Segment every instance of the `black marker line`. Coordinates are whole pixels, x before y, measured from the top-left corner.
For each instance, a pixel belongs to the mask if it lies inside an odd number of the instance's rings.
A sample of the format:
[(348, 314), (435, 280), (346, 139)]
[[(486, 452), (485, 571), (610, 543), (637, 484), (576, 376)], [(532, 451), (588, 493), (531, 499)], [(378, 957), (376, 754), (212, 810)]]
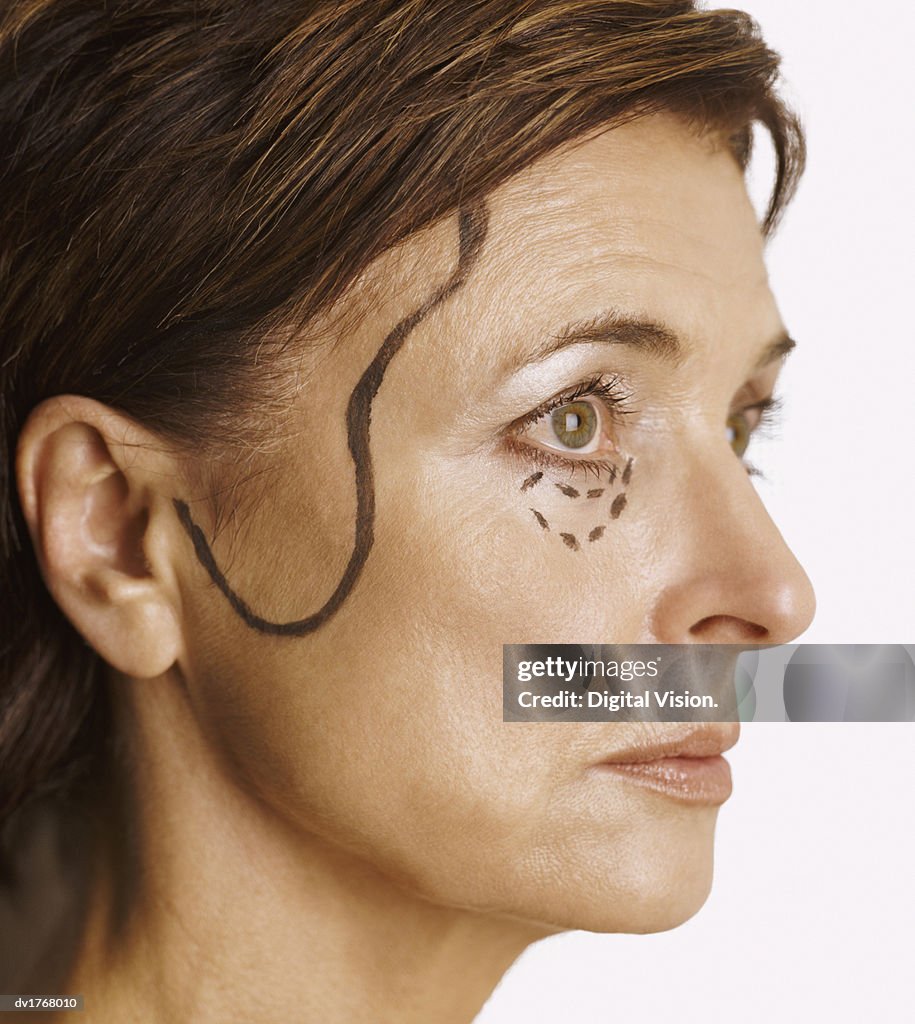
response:
[(560, 535), (563, 541), (571, 550), (576, 551), (580, 550), (580, 546), (576, 538), (573, 534), (565, 533), (561, 533)]
[(600, 497), (604, 492), (604, 488), (596, 488), (588, 490), (587, 495), (588, 499), (594, 499)]
[(488, 219), (485, 207), (481, 205), (459, 211), (459, 247), (458, 266), (443, 286), (421, 306), (401, 320), (387, 336), (351, 393), (346, 416), (349, 448), (355, 469), (356, 499), (355, 533), (352, 551), (347, 565), (335, 589), (322, 607), (305, 618), (284, 623), (271, 622), (255, 614), (250, 607), (231, 587), (217, 564), (203, 531), (192, 519), (188, 505), (179, 499), (172, 499), (179, 519), (192, 540), (197, 558), (236, 612), (248, 626), (266, 634), (300, 637), (315, 631), (336, 613), (354, 587), (363, 569), (374, 542), (375, 494), (373, 466), (370, 448), (371, 407), (389, 365), (412, 331), (431, 313), (463, 285), (476, 262), (486, 238)]
[(627, 485), (630, 483), (632, 472), (633, 460), (630, 456), (622, 474), (621, 481), (623, 485)]
[(524, 480), (521, 487), (521, 491), (524, 492), (530, 489), (538, 483), (543, 478), (543, 472), (539, 471), (533, 474)]
[(532, 512), (540, 526), (545, 530), (549, 530), (549, 526), (548, 522), (544, 516), (538, 511), (532, 508), (529, 510)]
[(605, 531), (605, 527), (601, 525), (596, 527), (590, 531), (588, 538), (589, 542), (593, 542), (601, 538)]

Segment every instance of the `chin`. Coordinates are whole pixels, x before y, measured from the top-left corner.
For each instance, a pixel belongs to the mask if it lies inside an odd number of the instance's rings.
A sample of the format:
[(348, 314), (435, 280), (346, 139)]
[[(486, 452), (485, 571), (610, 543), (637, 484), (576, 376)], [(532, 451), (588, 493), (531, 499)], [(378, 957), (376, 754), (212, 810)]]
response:
[(530, 903), (514, 911), (554, 931), (581, 930), (602, 933), (656, 933), (676, 928), (697, 913), (706, 901), (712, 885), (714, 826), (717, 809), (707, 808), (698, 821), (693, 810), (674, 827), (636, 829), (622, 837), (608, 837), (605, 847), (595, 850), (593, 843), (581, 846), (574, 857), (552, 858), (551, 880), (535, 891), (529, 889)]

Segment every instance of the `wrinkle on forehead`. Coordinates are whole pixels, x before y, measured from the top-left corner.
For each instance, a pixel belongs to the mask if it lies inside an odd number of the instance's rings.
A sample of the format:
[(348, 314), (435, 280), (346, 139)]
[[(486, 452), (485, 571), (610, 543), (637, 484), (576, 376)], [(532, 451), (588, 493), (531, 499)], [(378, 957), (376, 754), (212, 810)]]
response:
[[(770, 294), (763, 254), (764, 240), (740, 170), (731, 152), (715, 133), (698, 134), (673, 114), (660, 113), (578, 140), (542, 158), (496, 190), (486, 201), (491, 220), (486, 249), (459, 295), (418, 330), (427, 336), (442, 323), (482, 372), (496, 372), (508, 354), (499, 339), (528, 336), (536, 323), (544, 330), (576, 317), (572, 309), (601, 290), (599, 306), (626, 304), (633, 286), (671, 297), (689, 287), (704, 287), (709, 296), (753, 293), (753, 306), (770, 307), (765, 333), (774, 334), (780, 324)], [(431, 287), (450, 271), (455, 251), (456, 218), (452, 216), (413, 235), (375, 260), (315, 326), (315, 335), (331, 341), (311, 349), (307, 358), (322, 363), (334, 357), (348, 363), (356, 351), (361, 361), (389, 328), (421, 302)], [(432, 338), (411, 352), (411, 362), (435, 366), (436, 346)]]
[(473, 277), (448, 313), (473, 320), (489, 343), (479, 354), (481, 366), (494, 373), (518, 356), (518, 345), (535, 345), (551, 330), (610, 306), (654, 319), (673, 322), (684, 335), (714, 333), (731, 336), (741, 330), (754, 345), (783, 328), (769, 286), (764, 258), (764, 239), (740, 169), (730, 151), (695, 135), (675, 118), (661, 115), (608, 131), (570, 149), (549, 155), (497, 190), (490, 199), (491, 225), (488, 248)]

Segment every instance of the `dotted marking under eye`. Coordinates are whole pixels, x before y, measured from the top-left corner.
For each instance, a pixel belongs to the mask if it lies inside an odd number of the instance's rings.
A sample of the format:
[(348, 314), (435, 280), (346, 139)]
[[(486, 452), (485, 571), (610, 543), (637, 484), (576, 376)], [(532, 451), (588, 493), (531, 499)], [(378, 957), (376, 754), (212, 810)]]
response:
[(576, 538), (573, 534), (565, 533), (561, 533), (560, 536), (567, 547), (574, 551), (580, 551), (580, 546)]
[(615, 466), (612, 465), (608, 467), (609, 479), (611, 485), (615, 482), (617, 474), (617, 470)]
[(604, 492), (604, 488), (596, 488), (588, 490), (587, 495), (588, 499), (594, 499), (600, 497)]
[(544, 516), (538, 511), (532, 508), (529, 510), (532, 512), (540, 526), (545, 530), (549, 531), (549, 526), (548, 522)]
[(622, 493), (616, 496), (611, 506), (610, 513), (611, 519), (617, 520), (625, 508), (627, 503), (627, 498), (625, 493)]
[(543, 477), (543, 472), (537, 471), (523, 481), (520, 491), (524, 492), (535, 486)]
[(589, 532), (588, 539), (590, 543), (598, 540), (604, 535), (605, 527), (601, 525), (596, 527)]
[(628, 485), (631, 479), (632, 473), (633, 459), (630, 457), (622, 474), (621, 481), (623, 485)]
[(569, 485), (560, 483), (556, 483), (555, 486), (566, 496), (573, 499), (579, 497), (579, 491)]

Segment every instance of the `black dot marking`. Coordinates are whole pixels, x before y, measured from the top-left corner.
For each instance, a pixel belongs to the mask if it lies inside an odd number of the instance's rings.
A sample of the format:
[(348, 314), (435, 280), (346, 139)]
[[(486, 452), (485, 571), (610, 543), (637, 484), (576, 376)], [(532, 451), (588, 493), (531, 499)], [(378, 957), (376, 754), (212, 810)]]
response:
[(611, 465), (608, 470), (610, 483), (612, 484), (616, 481), (617, 470), (615, 466)]
[(616, 496), (611, 506), (610, 513), (611, 519), (617, 520), (625, 508), (627, 503), (627, 498), (625, 493), (622, 493)]
[(605, 527), (601, 525), (596, 527), (590, 531), (588, 538), (589, 542), (593, 542), (601, 538), (605, 531)]
[(536, 472), (524, 480), (521, 487), (521, 491), (524, 492), (532, 488), (543, 478), (543, 472)]
[(628, 485), (630, 482), (632, 474), (633, 459), (630, 457), (622, 474), (621, 481), (623, 485)]
[(570, 498), (579, 498), (579, 491), (569, 485), (560, 483), (556, 483), (556, 487), (566, 496)]
[(592, 499), (600, 497), (604, 492), (604, 488), (596, 488), (588, 490), (587, 495), (588, 499)]
[(576, 538), (573, 534), (565, 533), (561, 533), (560, 535), (563, 541), (571, 550), (576, 551), (580, 550), (580, 546)]
[(540, 526), (545, 530), (549, 530), (549, 526), (548, 522), (544, 516), (538, 511), (532, 508), (529, 510), (532, 512)]

